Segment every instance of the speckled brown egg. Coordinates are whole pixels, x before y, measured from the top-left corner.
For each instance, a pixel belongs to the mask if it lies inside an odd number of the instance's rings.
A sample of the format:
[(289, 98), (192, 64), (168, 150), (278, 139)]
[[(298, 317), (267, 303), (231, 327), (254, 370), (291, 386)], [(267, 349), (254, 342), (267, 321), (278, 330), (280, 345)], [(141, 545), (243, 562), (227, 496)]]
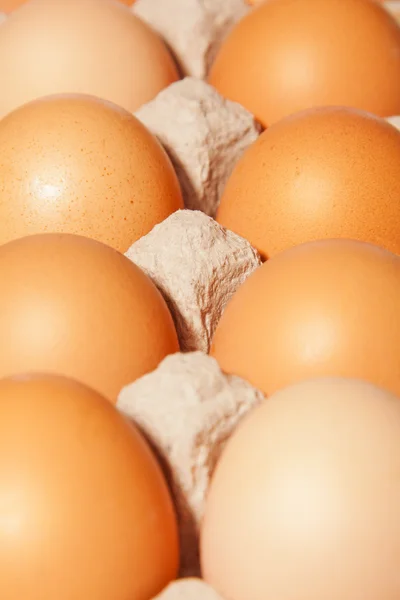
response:
[(87, 387), (64, 378), (45, 375), (25, 375), (0, 381), (0, 598), (10, 600), (150, 600), (177, 575), (179, 559), (176, 518), (168, 488), (159, 465), (140, 433), (133, 424), (127, 422), (107, 400)]
[(30, 0), (8, 18), (0, 29), (0, 78), (2, 89), (0, 97), (0, 117), (21, 105), (42, 96), (67, 92), (91, 94), (112, 101), (132, 112), (155, 97), (160, 91), (179, 78), (177, 67), (165, 44), (153, 30), (121, 3), (114, 0)]
[(179, 350), (178, 340), (172, 318), (164, 300), (152, 281), (128, 258), (106, 245), (84, 237), (67, 234), (44, 234), (22, 238), (0, 246), (0, 280), (2, 284), (0, 299), (0, 339), (5, 340), (0, 346), (0, 377), (26, 372), (46, 372), (64, 375), (85, 383), (114, 401), (123, 386), (156, 368), (164, 357)]
[(267, 129), (248, 150), (236, 166), (224, 191), (217, 215), (218, 222), (246, 238), (267, 258), (286, 248), (308, 241), (331, 238), (350, 238), (377, 244), (400, 254), (400, 132), (384, 120), (367, 113), (349, 108), (324, 107), (301, 112), (284, 119)]
[(126, 251), (130, 245), (177, 209), (184, 208), (179, 183), (168, 156), (154, 136), (133, 116), (117, 106), (95, 98), (82, 95), (67, 95), (41, 99), (21, 107), (0, 121), (0, 243), (30, 234), (46, 232), (61, 232), (81, 234), (106, 243), (121, 251)]
[(243, 377), (267, 395), (294, 382), (321, 376), (353, 377), (366, 380), (400, 395), (399, 357), (400, 351), (400, 257), (374, 245), (349, 240), (327, 240), (308, 243), (288, 249), (272, 258), (254, 272), (237, 291), (225, 310), (214, 334), (211, 352), (225, 372)]
[(373, 0), (269, 0), (259, 4), (235, 26), (221, 46), (210, 72), (209, 81), (224, 96), (243, 105), (266, 127), (283, 117), (303, 109), (326, 105), (344, 105), (366, 110), (381, 116), (391, 116), (400, 112), (400, 28), (393, 17), (378, 3)]
[(400, 468), (400, 398), (362, 381), (335, 378), (303, 382), (276, 393), (250, 413), (229, 441), (217, 466), (208, 496), (202, 533), (202, 564), (204, 577), (225, 599), (236, 600), (395, 600), (399, 594), (398, 558), (400, 554), (400, 489), (398, 475)]

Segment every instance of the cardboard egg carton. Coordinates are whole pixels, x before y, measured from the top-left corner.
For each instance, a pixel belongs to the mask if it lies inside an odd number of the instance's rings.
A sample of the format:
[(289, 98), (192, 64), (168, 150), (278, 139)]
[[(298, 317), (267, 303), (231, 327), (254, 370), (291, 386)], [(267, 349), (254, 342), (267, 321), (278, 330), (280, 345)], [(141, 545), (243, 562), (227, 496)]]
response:
[(400, 116), (397, 116), (389, 118), (388, 117), (387, 121), (399, 130), (400, 130)]
[(161, 594), (157, 596), (154, 600), (223, 600), (222, 597), (203, 581), (195, 578), (188, 578), (186, 579), (182, 579), (169, 585)]
[[(210, 27), (210, 13), (205, 3), (184, 1), (191, 8), (196, 5), (201, 23), (195, 29), (201, 37), (201, 27), (207, 32), (201, 52), (194, 46), (186, 55), (185, 78), (161, 92), (154, 100), (141, 108), (136, 115), (159, 140), (169, 155), (180, 181), (186, 208), (175, 213), (135, 243), (126, 253), (154, 282), (163, 295), (173, 316), (180, 342), (181, 353), (166, 358), (154, 372), (129, 385), (121, 392), (117, 405), (119, 409), (138, 424), (160, 458), (174, 498), (180, 531), (181, 559), (180, 577), (200, 577), (199, 532), (210, 480), (216, 463), (226, 441), (245, 414), (263, 399), (263, 394), (239, 378), (224, 375), (215, 360), (207, 355), (214, 332), (225, 306), (238, 288), (261, 263), (260, 255), (246, 240), (218, 225), (214, 218), (223, 189), (236, 163), (245, 151), (259, 136), (261, 128), (252, 115), (241, 106), (222, 98), (217, 91), (200, 78), (206, 74), (208, 52), (212, 52), (216, 25)], [(159, 595), (160, 599), (219, 600), (219, 596), (201, 580), (181, 579)], [(146, 0), (138, 0), (135, 8), (140, 16), (160, 13), (160, 4)], [(225, 16), (217, 22), (219, 31), (227, 31), (227, 23), (233, 24), (243, 11), (233, 12), (227, 17), (228, 2), (224, 5)], [(182, 50), (190, 40), (186, 32), (177, 42)], [(165, 29), (157, 27), (158, 31), (168, 38)]]
[(386, 9), (400, 22), (400, 0), (390, 0), (388, 1), (383, 3)]
[[(241, 284), (261, 263), (259, 255), (246, 240), (219, 226), (214, 219), (222, 191), (236, 163), (246, 149), (261, 134), (261, 128), (252, 115), (238, 104), (225, 100), (204, 80), (220, 43), (231, 28), (251, 8), (242, 0), (170, 0), (160, 4), (159, 0), (137, 0), (132, 10), (158, 31), (167, 42), (181, 68), (184, 78), (163, 91), (151, 102), (141, 108), (135, 115), (153, 132), (165, 148), (177, 172), (183, 192), (186, 209), (174, 214), (133, 245), (125, 254), (143, 269), (162, 293), (172, 313), (178, 333), (182, 353), (167, 357), (154, 372), (127, 386), (121, 393), (117, 404), (119, 409), (138, 424), (159, 456), (174, 496), (180, 531), (181, 555), (181, 579), (164, 590), (156, 600), (224, 600), (196, 576), (200, 578), (199, 531), (209, 484), (216, 463), (226, 441), (245, 414), (264, 399), (260, 392), (239, 378), (224, 375), (213, 358), (207, 356), (213, 334), (226, 304)], [(392, 11), (400, 6), (400, 2), (390, 3)]]
[[(120, 394), (117, 405), (120, 410), (139, 425), (160, 458), (174, 498), (180, 533), (181, 577), (200, 577), (199, 530), (211, 476), (223, 446), (243, 416), (263, 398), (262, 393), (240, 378), (224, 375), (215, 360), (207, 355), (215, 329), (227, 303), (249, 275), (262, 264), (260, 256), (247, 240), (220, 226), (213, 218), (224, 186), (237, 161), (249, 145), (256, 140), (261, 130), (251, 114), (238, 104), (225, 100), (208, 83), (193, 77), (187, 77), (163, 91), (151, 102), (140, 109), (135, 115), (157, 136), (169, 155), (181, 182), (186, 209), (176, 212), (131, 246), (125, 254), (149, 276), (161, 292), (169, 307), (175, 323), (182, 353), (167, 357), (155, 371), (126, 387)], [(189, 582), (166, 591), (165, 598), (216, 598), (215, 592), (198, 583)]]
[[(213, 335), (224, 308), (238, 288), (261, 263), (260, 255), (245, 239), (221, 227), (214, 219), (222, 191), (237, 161), (261, 133), (261, 128), (252, 115), (240, 105), (223, 98), (204, 80), (222, 41), (234, 24), (252, 8), (243, 0), (137, 0), (131, 10), (153, 27), (165, 40), (179, 65), (183, 79), (164, 90), (152, 101), (141, 108), (136, 115), (160, 141), (169, 155), (180, 181), (186, 209), (175, 213), (131, 246), (126, 255), (150, 277), (164, 296), (173, 317), (179, 337), (181, 353), (167, 357), (156, 370), (125, 387), (119, 395), (117, 406), (128, 417), (138, 424), (160, 460), (174, 498), (179, 526), (181, 551), (181, 579), (167, 587), (155, 600), (224, 600), (200, 578), (199, 532), (209, 485), (215, 466), (227, 440), (243, 417), (264, 399), (262, 393), (240, 378), (223, 374), (214, 358), (207, 355)], [(400, 0), (385, 3), (386, 7), (400, 19)], [(400, 129), (400, 116), (389, 120)], [(7, 18), (0, 14), (0, 24)]]
[[(262, 394), (240, 378), (223, 375), (215, 360), (207, 355), (215, 328), (227, 303), (241, 284), (261, 263), (258, 253), (246, 240), (218, 225), (214, 218), (222, 191), (238, 159), (262, 131), (252, 115), (238, 104), (223, 99), (216, 90), (203, 81), (219, 43), (232, 25), (248, 10), (241, 0), (212, 2), (205, 0), (176, 0), (162, 5), (156, 0), (137, 0), (133, 11), (151, 24), (168, 42), (186, 78), (163, 91), (135, 114), (157, 137), (168, 153), (181, 183), (186, 209), (174, 214), (133, 245), (125, 254), (147, 273), (162, 293), (173, 315), (183, 353), (166, 358), (154, 372), (126, 387), (120, 394), (117, 407), (139, 425), (160, 457), (174, 497), (180, 531), (181, 577), (200, 577), (199, 532), (207, 491), (215, 465), (226, 441), (243, 416), (263, 398)], [(221, 600), (217, 593), (199, 579), (182, 579), (167, 588), (158, 598), (164, 600)]]
[(156, 370), (125, 387), (119, 395), (117, 407), (138, 425), (159, 458), (171, 490), (176, 508), (180, 537), (181, 558), (180, 565), (180, 575), (186, 577), (200, 577), (199, 544), (199, 530), (204, 511), (205, 500), (214, 469), (227, 440), (243, 417), (264, 399), (262, 393), (240, 378), (222, 373), (215, 359), (201, 352), (176, 353), (164, 359)]
[(162, 2), (158, 0), (137, 0), (132, 8), (133, 12), (145, 21), (163, 37), (173, 54), (183, 76), (190, 75), (199, 78), (204, 78), (208, 71), (223, 39), (235, 23), (248, 12), (249, 8), (243, 0), (170, 0)]

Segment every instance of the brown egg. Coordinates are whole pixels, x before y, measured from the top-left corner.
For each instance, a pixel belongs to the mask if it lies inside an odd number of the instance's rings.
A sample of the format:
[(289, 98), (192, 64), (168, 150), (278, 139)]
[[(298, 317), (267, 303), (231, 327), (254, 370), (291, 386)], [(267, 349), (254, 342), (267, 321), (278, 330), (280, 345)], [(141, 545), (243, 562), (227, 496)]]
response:
[(284, 249), (304, 242), (327, 238), (352, 238), (381, 245), (394, 252), (400, 253), (400, 132), (384, 120), (354, 109), (327, 107), (302, 112), (287, 118), (269, 128), (248, 150), (237, 165), (224, 191), (217, 216), (219, 223), (246, 238), (267, 258)]
[(107, 246), (83, 237), (64, 234), (44, 234), (20, 239), (0, 247), (0, 279), (2, 283), (0, 300), (0, 377), (26, 372), (43, 371), (67, 376), (87, 384), (114, 401), (122, 387), (155, 368), (164, 357), (179, 350), (177, 336), (171, 315), (163, 298), (151, 280), (128, 258)]
[(164, 43), (151, 28), (119, 3), (111, 0), (31, 0), (7, 19), (0, 29), (0, 79), (2, 83), (2, 92), (0, 96), (0, 117), (22, 104), (42, 96), (67, 92), (91, 94), (112, 101), (132, 112), (155, 97), (160, 91), (179, 78), (176, 66)]
[(224, 312), (216, 330), (211, 351), (224, 371), (240, 376), (268, 394), (297, 381), (320, 376), (337, 376), (361, 378), (400, 395), (399, 357), (400, 351), (400, 257), (378, 247), (360, 242), (341, 240), (308, 243), (288, 250), (273, 258), (255, 271), (238, 290)]
[[(257, 4), (259, 4), (263, 1), (266, 1), (264, 0), (245, 0), (246, 4), (253, 6)], [(379, 3), (390, 4), (392, 4), (398, 2), (399, 0), (388, 1), (384, 0), (373, 0)]]
[[(24, 4), (29, 0), (0, 0), (0, 11), (7, 14), (10, 13)], [(123, 5), (129, 6), (133, 5), (133, 4), (135, 0), (119, 0)]]
[(104, 398), (88, 388), (67, 379), (42, 375), (2, 379), (0, 385), (0, 597), (9, 600), (149, 600), (176, 576), (178, 567), (178, 547), (176, 518), (167, 486), (156, 460), (138, 430), (124, 419)]
[(400, 519), (400, 488), (398, 482), (400, 467), (400, 398), (364, 382), (342, 379), (324, 379), (295, 385), (275, 394), (251, 412), (229, 441), (216, 470), (208, 497), (202, 533), (202, 564), (204, 577), (225, 598), (235, 600), (395, 600), (399, 593)]
[(28, 0), (0, 0), (0, 12), (8, 14), (15, 10), (17, 8), (18, 8)]
[(168, 156), (154, 136), (133, 116), (117, 106), (93, 97), (82, 95), (65, 95), (45, 98), (24, 105), (0, 121), (0, 244), (25, 235), (49, 231), (81, 234), (99, 240), (125, 252), (133, 242), (150, 231), (155, 225), (184, 205), (179, 183)]
[(209, 81), (224, 96), (241, 104), (256, 116), (263, 125), (267, 126), (287, 115), (306, 108), (325, 105), (344, 105), (366, 110), (381, 116), (390, 116), (400, 113), (400, 27), (384, 8), (371, 0), (270, 0), (260, 4), (237, 24), (223, 43), (210, 72)]

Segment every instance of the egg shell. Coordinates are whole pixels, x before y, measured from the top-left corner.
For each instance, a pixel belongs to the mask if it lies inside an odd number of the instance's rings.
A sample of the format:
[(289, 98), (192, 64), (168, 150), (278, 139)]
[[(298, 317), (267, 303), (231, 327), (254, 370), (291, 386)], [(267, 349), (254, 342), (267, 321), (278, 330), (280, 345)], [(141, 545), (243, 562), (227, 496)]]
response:
[(268, 395), (294, 382), (321, 376), (340, 376), (364, 379), (400, 395), (399, 358), (400, 352), (400, 257), (376, 246), (359, 242), (343, 240), (334, 240), (308, 243), (288, 250), (274, 257), (254, 272), (238, 290), (228, 305), (217, 327), (210, 352), (218, 361), (223, 371), (242, 377)]
[[(252, 6), (256, 5), (260, 3), (265, 0), (245, 0), (248, 5)], [(394, 2), (388, 2), (385, 0), (373, 0), (379, 3), (384, 3), (385, 5), (390, 4), (396, 3), (397, 1), (398, 0), (394, 0)]]
[(64, 234), (45, 234), (23, 238), (0, 246), (0, 279), (3, 283), (0, 298), (0, 338), (4, 340), (0, 347), (0, 377), (26, 372), (42, 371), (69, 376), (94, 388), (114, 402), (122, 387), (155, 368), (164, 357), (179, 350), (178, 340), (171, 315), (160, 293), (148, 277), (126, 257), (105, 245), (83, 237)]
[(170, 495), (158, 463), (138, 430), (124, 419), (106, 399), (88, 388), (67, 379), (45, 375), (32, 375), (0, 380), (0, 496), (1, 500), (0, 539), (0, 597), (9, 600), (73, 600), (123, 600), (148, 600), (176, 577), (178, 564), (177, 525)]
[(8, 18), (0, 30), (0, 79), (2, 83), (2, 92), (0, 100), (0, 117), (21, 105), (42, 96), (67, 92), (91, 94), (112, 101), (132, 112), (155, 97), (161, 90), (180, 78), (175, 63), (164, 43), (151, 28), (120, 3), (112, 0), (30, 0)]
[(232, 600), (369, 600), (396, 599), (399, 593), (398, 558), (400, 551), (400, 489), (398, 482), (400, 463), (400, 398), (366, 383), (352, 380), (324, 379), (294, 385), (273, 395), (248, 415), (228, 442), (217, 468), (209, 492), (202, 532), (202, 560), (204, 577), (223, 597)]
[(25, 0), (0, 0), (0, 12), (2, 12), (6, 14), (10, 13), (21, 6), (27, 1)]
[[(5, 13), (8, 14), (12, 12), (27, 2), (29, 0), (0, 0), (0, 11)], [(136, 0), (118, 0), (118, 1), (127, 6), (131, 6), (134, 2)]]
[(331, 238), (351, 238), (380, 245), (396, 253), (400, 253), (400, 133), (383, 119), (355, 109), (339, 107), (322, 107), (301, 112), (284, 119), (269, 128), (250, 147), (236, 166), (224, 190), (217, 214), (217, 221), (250, 241), (266, 259), (289, 247), (308, 241)]
[(135, 117), (116, 105), (90, 96), (69, 94), (43, 98), (20, 107), (0, 121), (0, 244), (27, 235), (46, 232), (74, 233), (94, 238), (124, 252), (138, 239), (176, 210), (183, 207), (183, 200), (178, 180), (168, 156), (157, 140)]
[(285, 116), (307, 108), (326, 105), (344, 105), (366, 110), (382, 116), (390, 116), (400, 111), (400, 28), (390, 14), (379, 4), (372, 0), (269, 0), (258, 5), (234, 27), (222, 45), (209, 74), (209, 81), (224, 96), (243, 105), (266, 127)]

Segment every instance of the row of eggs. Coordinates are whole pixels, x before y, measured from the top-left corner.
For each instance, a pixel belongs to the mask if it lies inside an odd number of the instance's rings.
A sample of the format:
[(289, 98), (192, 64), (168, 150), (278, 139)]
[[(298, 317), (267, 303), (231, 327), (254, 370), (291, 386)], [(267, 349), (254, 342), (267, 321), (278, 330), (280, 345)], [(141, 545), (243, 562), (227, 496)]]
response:
[[(0, 380), (1, 431), (0, 436), (0, 597), (9, 600), (124, 600), (149, 600), (177, 576), (179, 561), (178, 531), (173, 504), (163, 474), (151, 450), (137, 429), (126, 422), (113, 405), (123, 384), (156, 367), (164, 356), (180, 348), (171, 316), (159, 292), (142, 271), (111, 246), (122, 250), (183, 204), (178, 182), (170, 163), (158, 142), (139, 122), (117, 106), (84, 95), (36, 102), (2, 120), (1, 201), (3, 213), (1, 254), (3, 258), (1, 318), (4, 326), (1, 348), (3, 373), (46, 372), (46, 375), (18, 375)], [(11, 20), (2, 28), (3, 41), (20, 47), (8, 48), (3, 66), (22, 80), (23, 86), (11, 81), (3, 87), (2, 115), (25, 101), (28, 87), (34, 98), (46, 93), (32, 64), (54, 85), (69, 90), (66, 65), (50, 46), (63, 43), (70, 61), (71, 91), (87, 91), (122, 103), (140, 85), (128, 75), (136, 58), (137, 38), (148, 36), (156, 48), (149, 60), (159, 65), (161, 85), (141, 94), (140, 102), (151, 99), (159, 90), (178, 78), (173, 62), (159, 39), (143, 25), (111, 4), (96, 7), (87, 7), (81, 42), (88, 51), (85, 66), (78, 35), (75, 56), (70, 40), (59, 34), (68, 29), (67, 7), (82, 27), (85, 9), (82, 2), (38, 2), (32, 6), (24, 6), (14, 22), (25, 31), (6, 33)], [(102, 39), (114, 26), (115, 42), (125, 49), (126, 65), (116, 70)], [(90, 42), (90, 35), (104, 47), (104, 54)], [(89, 68), (92, 74), (90, 89), (84, 88)], [(62, 373), (90, 386), (79, 383), (52, 373)], [(95, 240), (59, 232), (83, 233)], [(94, 80), (98, 63), (105, 67)], [(24, 238), (33, 232), (55, 232)], [(120, 93), (107, 94), (113, 84)], [(110, 68), (116, 78), (103, 76)], [(16, 8), (7, 3), (3, 10)]]
[[(260, 3), (235, 25), (221, 45), (207, 79), (224, 96), (243, 105), (266, 127), (283, 117), (303, 109), (325, 105), (345, 105), (365, 110), (384, 117), (400, 114), (400, 27), (381, 3), (372, 0), (270, 0)], [(183, 75), (177, 65), (185, 62), (176, 49), (172, 53), (152, 28), (118, 0), (27, 0), (5, 20), (0, 29), (0, 79), (2, 83), (0, 102), (0, 117), (27, 102), (42, 96), (59, 93), (85, 93), (103, 98), (133, 112)]]
[[(399, 137), (395, 131), (373, 117), (333, 108), (314, 110), (278, 120), (300, 109), (321, 104), (349, 104), (384, 116), (398, 113), (398, 67), (390, 59), (378, 66), (386, 50), (395, 48), (398, 31), (393, 23), (385, 30), (379, 8), (350, 2), (310, 2), (306, 17), (301, 2), (265, 4), (237, 26), (216, 59), (209, 80), (225, 95), (247, 106), (268, 129), (240, 161), (224, 192), (217, 220), (251, 240), (267, 261), (237, 292), (219, 323), (211, 351), (225, 371), (243, 376), (268, 394), (268, 401), (251, 413), (229, 442), (216, 469), (208, 498), (201, 542), (203, 575), (228, 600), (335, 600), (396, 598), (399, 592), (397, 559), (398, 493), (400, 367), (398, 362), (399, 346), (388, 348), (400, 334), (398, 316), (400, 271), (398, 239), (400, 190), (398, 182)], [(233, 55), (238, 68), (227, 71)], [(372, 381), (383, 389), (361, 382)], [(348, 379), (326, 379), (328, 375)]]

